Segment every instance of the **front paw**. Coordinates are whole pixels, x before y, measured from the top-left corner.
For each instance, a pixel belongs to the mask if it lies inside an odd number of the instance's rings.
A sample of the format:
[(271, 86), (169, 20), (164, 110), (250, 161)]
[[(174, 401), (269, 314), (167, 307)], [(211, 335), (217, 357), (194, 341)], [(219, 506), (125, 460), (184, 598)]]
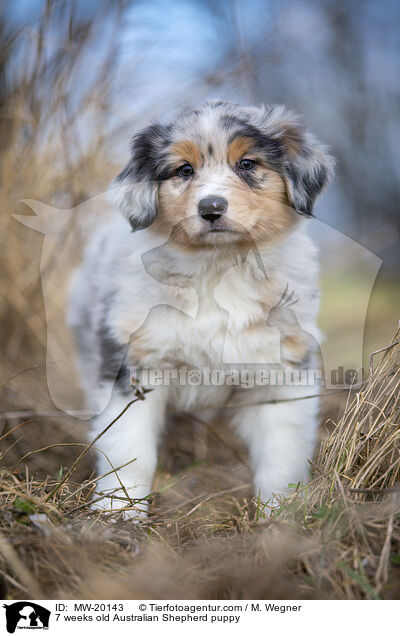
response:
[(253, 498), (254, 503), (256, 508), (256, 520), (262, 521), (267, 519), (271, 517), (274, 512), (279, 508), (285, 495), (284, 494), (276, 495), (270, 492), (259, 492), (259, 494)]

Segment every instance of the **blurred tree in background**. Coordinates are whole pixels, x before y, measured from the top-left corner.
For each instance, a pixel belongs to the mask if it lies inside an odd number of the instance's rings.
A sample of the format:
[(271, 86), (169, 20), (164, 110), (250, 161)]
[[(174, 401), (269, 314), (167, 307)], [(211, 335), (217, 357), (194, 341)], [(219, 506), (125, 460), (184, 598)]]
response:
[[(400, 156), (399, 92), (398, 71), (400, 59), (400, 4), (395, 0), (319, 0), (218, 0), (154, 0), (148, 3), (141, 0), (17, 0), (3, 5), (0, 26), (1, 58), (0, 62), (1, 148), (12, 142), (21, 157), (28, 145), (46, 148), (53, 173), (40, 194), (44, 199), (58, 204), (72, 196), (72, 205), (102, 189), (124, 163), (128, 153), (128, 137), (151, 118), (168, 117), (207, 98), (219, 97), (245, 103), (284, 102), (301, 114), (317, 135), (330, 146), (338, 161), (337, 179), (317, 210), (318, 216), (383, 258), (385, 274), (395, 274), (400, 261), (397, 247)], [(98, 171), (88, 167), (98, 161)], [(25, 191), (24, 196), (39, 194)]]

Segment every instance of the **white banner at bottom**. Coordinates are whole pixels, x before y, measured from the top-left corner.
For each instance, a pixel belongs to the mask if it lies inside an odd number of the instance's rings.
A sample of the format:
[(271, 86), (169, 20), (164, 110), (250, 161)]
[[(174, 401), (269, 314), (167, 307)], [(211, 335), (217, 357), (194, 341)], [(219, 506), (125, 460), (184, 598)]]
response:
[(146, 635), (159, 634), (164, 629), (189, 630), (194, 634), (216, 629), (219, 633), (241, 633), (245, 630), (283, 630), (295, 629), (297, 634), (336, 636), (338, 628), (342, 628), (342, 633), (348, 634), (353, 627), (364, 636), (374, 636), (385, 628), (391, 628), (397, 623), (400, 607), (400, 601), (263, 601), (257, 600), (235, 601), (158, 601), (154, 600), (122, 601), (77, 601), (10, 601), (3, 604), (1, 622), (2, 632), (22, 636), (19, 630), (42, 630), (54, 635), (105, 634), (131, 634), (135, 632)]

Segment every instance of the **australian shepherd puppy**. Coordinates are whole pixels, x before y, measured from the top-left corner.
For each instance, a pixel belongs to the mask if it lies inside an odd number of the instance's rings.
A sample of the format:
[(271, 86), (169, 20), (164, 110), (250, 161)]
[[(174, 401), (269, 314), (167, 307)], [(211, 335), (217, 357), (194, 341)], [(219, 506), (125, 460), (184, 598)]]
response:
[[(157, 462), (157, 448), (168, 411), (224, 408), (233, 428), (248, 449), (253, 472), (255, 496), (266, 502), (287, 490), (289, 484), (305, 480), (316, 437), (318, 418), (318, 398), (301, 399), (316, 393), (316, 385), (297, 386), (289, 380), (246, 389), (230, 381), (190, 381), (190, 373), (206, 369), (315, 369), (318, 334), (316, 323), (319, 302), (317, 252), (307, 233), (315, 200), (332, 172), (333, 160), (293, 114), (281, 106), (254, 108), (213, 100), (178, 117), (172, 124), (153, 123), (133, 137), (130, 161), (112, 186), (113, 199), (122, 214), (92, 237), (84, 261), (74, 277), (69, 310), (70, 323), (76, 331), (83, 385), (95, 415), (92, 430), (93, 437), (119, 416), (134, 396), (132, 384), (138, 382), (136, 389), (148, 388), (149, 369), (161, 381), (129, 408), (97, 442), (99, 476), (108, 473), (99, 483), (107, 497), (93, 504), (106, 509), (126, 507), (127, 516), (143, 515)], [(188, 369), (185, 382), (178, 374), (165, 371)], [(145, 369), (147, 381), (140, 380)]]

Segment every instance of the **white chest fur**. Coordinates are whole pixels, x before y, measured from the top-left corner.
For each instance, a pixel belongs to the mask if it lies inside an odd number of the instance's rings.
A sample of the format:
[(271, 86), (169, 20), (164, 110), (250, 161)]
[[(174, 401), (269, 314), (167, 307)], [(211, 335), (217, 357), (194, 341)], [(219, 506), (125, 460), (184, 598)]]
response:
[[(185, 286), (181, 288), (175, 285), (157, 286), (157, 300), (141, 326), (131, 337), (132, 355), (137, 362), (148, 367), (157, 366), (185, 365), (200, 368), (206, 364), (216, 368), (228, 363), (279, 363), (280, 334), (278, 329), (267, 325), (269, 310), (277, 303), (284, 288), (284, 281), (267, 277), (258, 271), (252, 262), (239, 264), (226, 270), (221, 269), (217, 273), (212, 269), (185, 278)], [(177, 283), (175, 275), (173, 282)]]

